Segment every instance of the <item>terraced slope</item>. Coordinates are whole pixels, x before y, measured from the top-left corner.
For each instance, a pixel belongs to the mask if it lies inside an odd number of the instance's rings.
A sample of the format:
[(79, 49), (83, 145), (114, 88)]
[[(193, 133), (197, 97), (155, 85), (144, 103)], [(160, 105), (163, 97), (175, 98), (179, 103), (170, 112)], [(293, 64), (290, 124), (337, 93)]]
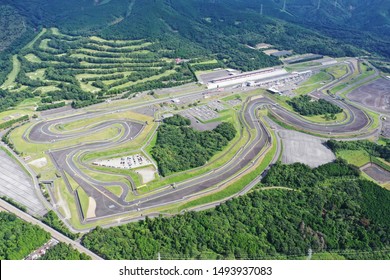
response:
[(160, 47), (158, 42), (151, 42), (144, 40), (104, 40), (98, 37), (84, 37), (61, 34), (56, 28), (45, 31), (31, 46), (27, 46), (17, 57), (21, 64), (21, 68), (14, 82), (8, 88), (16, 91), (28, 89), (43, 97), (49, 97), (54, 101), (63, 99), (74, 100), (91, 100), (97, 98), (104, 98), (124, 92), (132, 93), (157, 88), (171, 87), (193, 81), (194, 77), (186, 64), (177, 64), (172, 51)]

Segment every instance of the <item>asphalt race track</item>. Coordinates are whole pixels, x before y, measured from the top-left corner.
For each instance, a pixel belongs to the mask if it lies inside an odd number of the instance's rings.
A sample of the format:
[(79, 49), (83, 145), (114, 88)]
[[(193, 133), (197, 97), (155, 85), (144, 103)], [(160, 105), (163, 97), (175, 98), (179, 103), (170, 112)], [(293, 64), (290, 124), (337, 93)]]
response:
[(312, 123), (288, 111), (284, 108), (278, 105), (277, 105), (272, 108), (272, 112), (282, 119), (286, 123), (313, 133), (324, 134), (340, 134), (344, 135), (351, 134), (355, 134), (360, 132), (366, 128), (371, 122), (371, 120), (363, 111), (356, 107), (340, 101), (332, 100), (336, 104), (344, 109), (349, 111), (350, 119), (346, 122), (338, 124), (318, 124)]
[[(222, 166), (210, 172), (186, 181), (163, 187), (152, 193), (129, 202), (124, 199), (131, 190), (138, 197), (135, 185), (131, 189), (125, 184), (121, 182), (101, 182), (91, 178), (80, 170), (79, 166), (84, 166), (76, 154), (92, 151), (98, 151), (131, 141), (141, 132), (146, 124), (128, 120), (109, 120), (85, 127), (81, 130), (76, 130), (65, 133), (56, 133), (51, 128), (66, 123), (94, 117), (102, 113), (87, 113), (60, 119), (40, 122), (32, 127), (26, 140), (38, 143), (47, 143), (80, 137), (120, 124), (121, 130), (120, 136), (113, 139), (83, 144), (58, 150), (48, 151), (57, 169), (61, 171), (69, 191), (76, 195), (66, 177), (65, 173), (69, 175), (88, 195), (96, 201), (96, 217), (88, 220), (93, 220), (128, 212), (134, 212), (157, 207), (183, 201), (202, 192), (211, 192), (220, 184), (227, 180), (233, 180), (255, 164), (272, 140), (264, 124), (260, 122), (256, 115), (256, 108), (267, 106), (280, 119), (287, 123), (310, 132), (325, 134), (349, 134), (361, 132), (370, 124), (371, 120), (365, 113), (358, 108), (342, 101), (333, 99), (320, 93), (315, 93), (314, 96), (324, 98), (336, 104), (349, 111), (350, 116), (349, 120), (341, 124), (329, 124), (325, 125), (311, 123), (288, 111), (267, 98), (261, 96), (257, 99), (247, 101), (244, 112), (240, 115), (242, 126), (251, 134), (254, 128), (255, 133), (237, 153), (234, 157)], [(112, 185), (121, 186), (122, 193), (119, 198), (105, 188)], [(150, 106), (150, 104), (136, 107), (139, 108)], [(81, 216), (83, 211), (79, 209)]]

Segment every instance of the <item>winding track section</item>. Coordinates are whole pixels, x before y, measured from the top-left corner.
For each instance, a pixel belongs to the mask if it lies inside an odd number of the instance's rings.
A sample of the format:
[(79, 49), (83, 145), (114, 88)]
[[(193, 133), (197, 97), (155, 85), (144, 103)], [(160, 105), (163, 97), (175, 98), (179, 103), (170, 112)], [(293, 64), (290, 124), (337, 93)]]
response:
[[(129, 142), (141, 132), (146, 124), (128, 120), (109, 120), (88, 127), (81, 131), (76, 131), (65, 133), (57, 133), (50, 129), (57, 125), (71, 122), (82, 119), (93, 118), (99, 113), (88, 113), (55, 120), (43, 121), (33, 126), (25, 140), (37, 143), (47, 143), (55, 141), (63, 141), (87, 135), (118, 124), (122, 127), (119, 135), (113, 139), (82, 144), (64, 149), (48, 151), (57, 169), (62, 172), (69, 191), (76, 193), (72, 189), (64, 173), (68, 173), (86, 193), (96, 201), (96, 218), (87, 219), (89, 221), (119, 214), (153, 208), (185, 200), (202, 192), (211, 191), (222, 182), (238, 177), (247, 170), (252, 167), (270, 144), (272, 140), (270, 135), (263, 123), (259, 121), (256, 115), (256, 109), (263, 106), (268, 106), (277, 117), (287, 123), (313, 133), (326, 134), (355, 134), (359, 132), (363, 133), (372, 120), (361, 110), (348, 103), (339, 100), (335, 100), (317, 91), (314, 96), (327, 99), (348, 111), (351, 117), (348, 121), (342, 124), (330, 124), (324, 125), (311, 123), (288, 111), (264, 96), (254, 100), (248, 100), (244, 110), (240, 115), (242, 125), (251, 135), (245, 144), (232, 159), (220, 167), (210, 172), (183, 182), (177, 183), (174, 188), (170, 185), (161, 188), (157, 191), (129, 202), (124, 199), (131, 190), (137, 196), (135, 188), (129, 189), (127, 185), (121, 182), (101, 182), (91, 178), (80, 170), (75, 161), (76, 155), (81, 152), (96, 151), (113, 147), (119, 144)], [(115, 185), (120, 186), (123, 191), (119, 198), (105, 189), (105, 187)]]

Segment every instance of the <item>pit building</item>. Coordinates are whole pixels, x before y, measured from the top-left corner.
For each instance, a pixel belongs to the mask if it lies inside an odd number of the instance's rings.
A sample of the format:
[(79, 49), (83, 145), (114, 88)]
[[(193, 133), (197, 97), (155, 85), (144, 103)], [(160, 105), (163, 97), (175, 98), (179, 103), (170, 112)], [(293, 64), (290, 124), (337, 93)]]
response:
[(208, 89), (212, 89), (221, 88), (238, 84), (241, 84), (253, 81), (269, 78), (280, 76), (288, 74), (288, 73), (285, 69), (277, 68), (268, 68), (234, 75), (232, 75), (227, 77), (219, 78), (212, 80), (207, 84)]

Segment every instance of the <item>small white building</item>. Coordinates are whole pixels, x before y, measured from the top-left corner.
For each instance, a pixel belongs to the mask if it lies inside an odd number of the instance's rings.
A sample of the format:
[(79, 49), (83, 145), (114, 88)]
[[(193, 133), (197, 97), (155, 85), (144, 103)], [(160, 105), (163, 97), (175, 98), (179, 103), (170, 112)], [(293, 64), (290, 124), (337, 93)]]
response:
[(273, 94), (280, 94), (280, 91), (275, 89), (271, 87), (271, 88), (266, 89)]
[(163, 119), (169, 118), (175, 116), (171, 113), (167, 113), (163, 115), (162, 116)]
[(173, 103), (178, 104), (180, 103), (180, 99), (175, 98), (171, 100)]

